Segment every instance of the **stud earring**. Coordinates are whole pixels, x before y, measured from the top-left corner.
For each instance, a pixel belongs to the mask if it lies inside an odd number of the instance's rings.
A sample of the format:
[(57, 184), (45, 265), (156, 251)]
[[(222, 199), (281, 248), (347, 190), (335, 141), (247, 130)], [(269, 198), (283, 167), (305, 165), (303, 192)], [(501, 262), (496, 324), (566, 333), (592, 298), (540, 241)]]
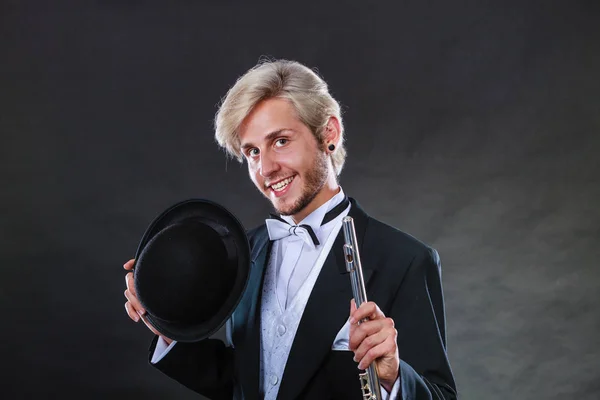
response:
[(333, 144), (329, 144), (328, 148), (331, 152), (332, 151), (335, 149), (335, 145)]

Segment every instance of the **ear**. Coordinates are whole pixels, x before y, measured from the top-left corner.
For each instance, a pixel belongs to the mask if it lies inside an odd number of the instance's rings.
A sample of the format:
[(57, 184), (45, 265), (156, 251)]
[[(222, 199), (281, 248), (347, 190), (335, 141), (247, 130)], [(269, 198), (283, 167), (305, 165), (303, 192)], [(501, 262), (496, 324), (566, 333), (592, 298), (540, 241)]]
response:
[(324, 145), (326, 149), (332, 143), (337, 149), (341, 135), (341, 127), (339, 121), (336, 117), (332, 116), (329, 119), (325, 128), (323, 136), (324, 140)]

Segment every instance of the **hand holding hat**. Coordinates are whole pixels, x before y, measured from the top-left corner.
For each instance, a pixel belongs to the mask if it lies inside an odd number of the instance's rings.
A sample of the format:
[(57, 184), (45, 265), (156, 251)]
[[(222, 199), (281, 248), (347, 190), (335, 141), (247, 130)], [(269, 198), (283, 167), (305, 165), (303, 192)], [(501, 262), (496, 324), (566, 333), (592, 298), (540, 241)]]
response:
[[(128, 301), (125, 304), (125, 308), (128, 315), (136, 324), (141, 319), (148, 328), (155, 334), (162, 337), (169, 345), (172, 341), (172, 340), (159, 332), (152, 326), (144, 316), (146, 312), (143, 308), (136, 295), (134, 282), (133, 272), (126, 273), (126, 289), (124, 294)], [(131, 259), (124, 264), (125, 270), (132, 271), (135, 260)]]

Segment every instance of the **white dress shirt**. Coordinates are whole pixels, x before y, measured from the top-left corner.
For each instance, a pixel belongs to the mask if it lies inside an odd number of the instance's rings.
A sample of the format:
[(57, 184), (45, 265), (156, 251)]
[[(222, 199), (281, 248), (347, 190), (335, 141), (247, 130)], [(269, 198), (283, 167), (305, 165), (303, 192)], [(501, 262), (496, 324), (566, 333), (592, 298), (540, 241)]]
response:
[[(329, 200), (303, 219), (297, 225), (311, 225), (319, 241), (319, 245), (309, 245), (299, 236), (292, 235), (274, 241), (271, 253), (271, 263), (276, 266), (276, 292), (279, 305), (284, 311), (289, 306), (314, 267), (321, 252), (329, 253), (334, 240), (327, 240), (331, 234), (337, 235), (341, 227), (343, 217), (347, 215), (351, 206), (350, 205), (336, 217), (322, 226), (321, 223), (326, 213), (340, 203), (346, 196), (340, 187), (340, 191)], [(349, 335), (349, 323), (348, 320), (338, 333), (332, 344), (332, 350), (348, 351)], [(169, 346), (163, 339), (159, 337), (151, 362), (156, 363), (161, 360), (176, 343), (174, 340)], [(382, 387), (381, 389), (383, 400), (395, 400), (400, 387), (400, 377), (395, 381), (391, 394)], [(292, 225), (296, 225), (290, 216), (282, 216), (280, 217)], [(303, 290), (312, 290), (313, 280), (310, 281), (311, 288), (303, 288)], [(322, 265), (322, 260), (316, 267), (320, 269)]]

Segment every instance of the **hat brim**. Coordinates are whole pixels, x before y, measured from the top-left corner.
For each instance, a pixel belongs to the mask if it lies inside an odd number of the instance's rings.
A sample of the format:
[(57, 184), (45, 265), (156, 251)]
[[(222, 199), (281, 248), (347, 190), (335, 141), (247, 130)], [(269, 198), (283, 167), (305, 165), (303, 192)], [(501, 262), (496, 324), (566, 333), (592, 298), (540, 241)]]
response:
[[(220, 307), (210, 319), (195, 323), (176, 323), (164, 320), (153, 314), (148, 310), (145, 316), (149, 323), (153, 325), (159, 332), (171, 339), (182, 342), (194, 342), (202, 340), (217, 332), (232, 314), (240, 301), (247, 284), (250, 265), (250, 246), (244, 227), (234, 214), (218, 203), (204, 199), (189, 199), (171, 206), (154, 219), (145, 232), (137, 248), (135, 257), (136, 261), (150, 240), (163, 229), (171, 225), (190, 218), (208, 220), (228, 231), (235, 245), (233, 249), (236, 254), (229, 254), (229, 258), (233, 260), (237, 271), (232, 288)], [(136, 267), (134, 264), (134, 281), (137, 285), (135, 278)]]

